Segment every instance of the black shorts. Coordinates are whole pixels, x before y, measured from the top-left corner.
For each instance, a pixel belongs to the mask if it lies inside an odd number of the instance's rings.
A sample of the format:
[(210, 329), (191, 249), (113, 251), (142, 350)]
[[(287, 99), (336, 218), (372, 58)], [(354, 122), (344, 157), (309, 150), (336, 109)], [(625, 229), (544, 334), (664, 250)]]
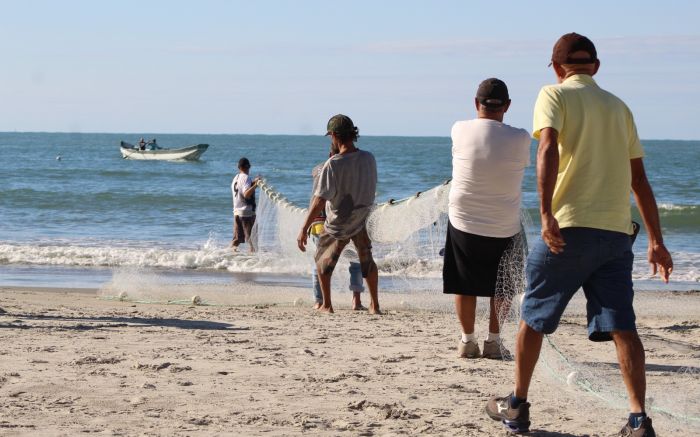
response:
[(251, 244), (252, 229), (255, 222), (255, 215), (246, 217), (242, 217), (234, 214), (233, 227), (233, 235), (232, 246), (236, 247), (241, 244), (247, 242)]
[[(521, 250), (518, 243), (522, 239), (518, 238), (519, 234), (505, 238), (500, 238), (481, 236), (464, 232), (455, 228), (448, 222), (447, 235), (444, 254), (443, 279), (443, 292), (447, 294), (493, 297), (500, 286), (496, 282), (508, 282), (509, 278), (499, 278), (499, 266), (504, 255), (510, 250)], [(510, 274), (510, 268), (502, 270), (501, 275)], [(522, 263), (522, 254), (517, 257)]]

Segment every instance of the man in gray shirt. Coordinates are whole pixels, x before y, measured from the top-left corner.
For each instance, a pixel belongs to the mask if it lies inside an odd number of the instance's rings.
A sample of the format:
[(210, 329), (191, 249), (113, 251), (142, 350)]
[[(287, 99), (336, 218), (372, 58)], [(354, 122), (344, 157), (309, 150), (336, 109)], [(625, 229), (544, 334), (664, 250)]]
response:
[(354, 144), (357, 140), (359, 131), (348, 116), (339, 114), (330, 119), (327, 126), (327, 135), (331, 137), (331, 150), (333, 155), (324, 165), (319, 176), (319, 181), (308, 214), (297, 239), (300, 250), (305, 251), (308, 237), (308, 231), (315, 218), (325, 207), (326, 219), (324, 230), (320, 236), (315, 257), (323, 298), (323, 305), (318, 310), (333, 313), (331, 301), (331, 275), (345, 246), (352, 240), (357, 250), (363, 276), (366, 280), (370, 295), (369, 313), (380, 314), (378, 299), (378, 270), (372, 256), (371, 243), (365, 225), (366, 220), (375, 199), (377, 175), (375, 158), (371, 153), (358, 149)]

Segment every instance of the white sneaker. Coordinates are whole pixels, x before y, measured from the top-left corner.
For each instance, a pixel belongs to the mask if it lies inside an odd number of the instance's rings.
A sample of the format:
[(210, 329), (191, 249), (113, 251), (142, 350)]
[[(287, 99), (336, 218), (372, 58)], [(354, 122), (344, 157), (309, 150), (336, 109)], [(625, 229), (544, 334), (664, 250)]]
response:
[(500, 340), (495, 340), (493, 341), (485, 341), (483, 349), (484, 349), (483, 358), (496, 359), (502, 359), (509, 360), (513, 358), (510, 352), (503, 344)]
[(469, 341), (465, 344), (460, 338), (458, 346), (458, 356), (461, 358), (479, 358), (481, 354), (479, 347), (477, 343), (473, 341)]

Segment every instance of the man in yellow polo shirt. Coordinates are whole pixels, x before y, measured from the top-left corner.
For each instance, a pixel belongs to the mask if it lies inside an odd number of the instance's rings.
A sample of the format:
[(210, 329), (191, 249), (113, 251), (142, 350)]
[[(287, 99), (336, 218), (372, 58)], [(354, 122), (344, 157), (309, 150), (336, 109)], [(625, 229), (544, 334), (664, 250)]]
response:
[(485, 409), (490, 417), (501, 422), (512, 432), (528, 432), (530, 423), (527, 396), (529, 386), (540, 352), (543, 335), (554, 332), (568, 303), (579, 288), (583, 288), (587, 301), (588, 334), (591, 341), (613, 341), (616, 347), (620, 368), (628, 393), (631, 413), (620, 435), (634, 437), (655, 437), (651, 422), (645, 413), (645, 389), (644, 350), (636, 329), (633, 303), (630, 190), (634, 193), (649, 239), (648, 260), (654, 273), (658, 270), (666, 283), (672, 270), (672, 258), (663, 243), (655, 197), (646, 177), (642, 160), (643, 152), (631, 112), (621, 100), (598, 86), (593, 78), (600, 66), (594, 44), (584, 36), (572, 32), (563, 36), (555, 44), (551, 60), (558, 81), (557, 85), (542, 87), (535, 106), (533, 136), (538, 140), (537, 175), (543, 238), (538, 241), (528, 257), (527, 274), (528, 283), (521, 311), (522, 317), (516, 343), (515, 389), (509, 396), (490, 399)]

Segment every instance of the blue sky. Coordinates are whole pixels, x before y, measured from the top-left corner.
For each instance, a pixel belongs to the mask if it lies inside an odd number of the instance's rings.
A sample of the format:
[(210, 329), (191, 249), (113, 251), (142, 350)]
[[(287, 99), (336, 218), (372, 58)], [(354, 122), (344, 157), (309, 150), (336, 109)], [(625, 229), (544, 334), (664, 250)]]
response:
[(327, 117), (339, 112), (350, 114), (365, 135), (447, 135), (454, 120), (474, 117), (472, 99), (478, 83), (486, 77), (498, 76), (508, 83), (513, 103), (505, 121), (510, 124), (530, 129), (532, 105), (540, 87), (555, 80), (548, 65), (552, 45), (561, 34), (576, 30), (595, 41), (603, 67), (596, 77), (599, 84), (624, 99), (635, 115), (641, 137), (649, 139), (700, 139), (700, 1), (594, 1), (573, 3), (542, 1), (300, 1), (26, 1), (4, 2), (0, 23), (0, 131), (16, 131), (311, 134), (323, 132)]

